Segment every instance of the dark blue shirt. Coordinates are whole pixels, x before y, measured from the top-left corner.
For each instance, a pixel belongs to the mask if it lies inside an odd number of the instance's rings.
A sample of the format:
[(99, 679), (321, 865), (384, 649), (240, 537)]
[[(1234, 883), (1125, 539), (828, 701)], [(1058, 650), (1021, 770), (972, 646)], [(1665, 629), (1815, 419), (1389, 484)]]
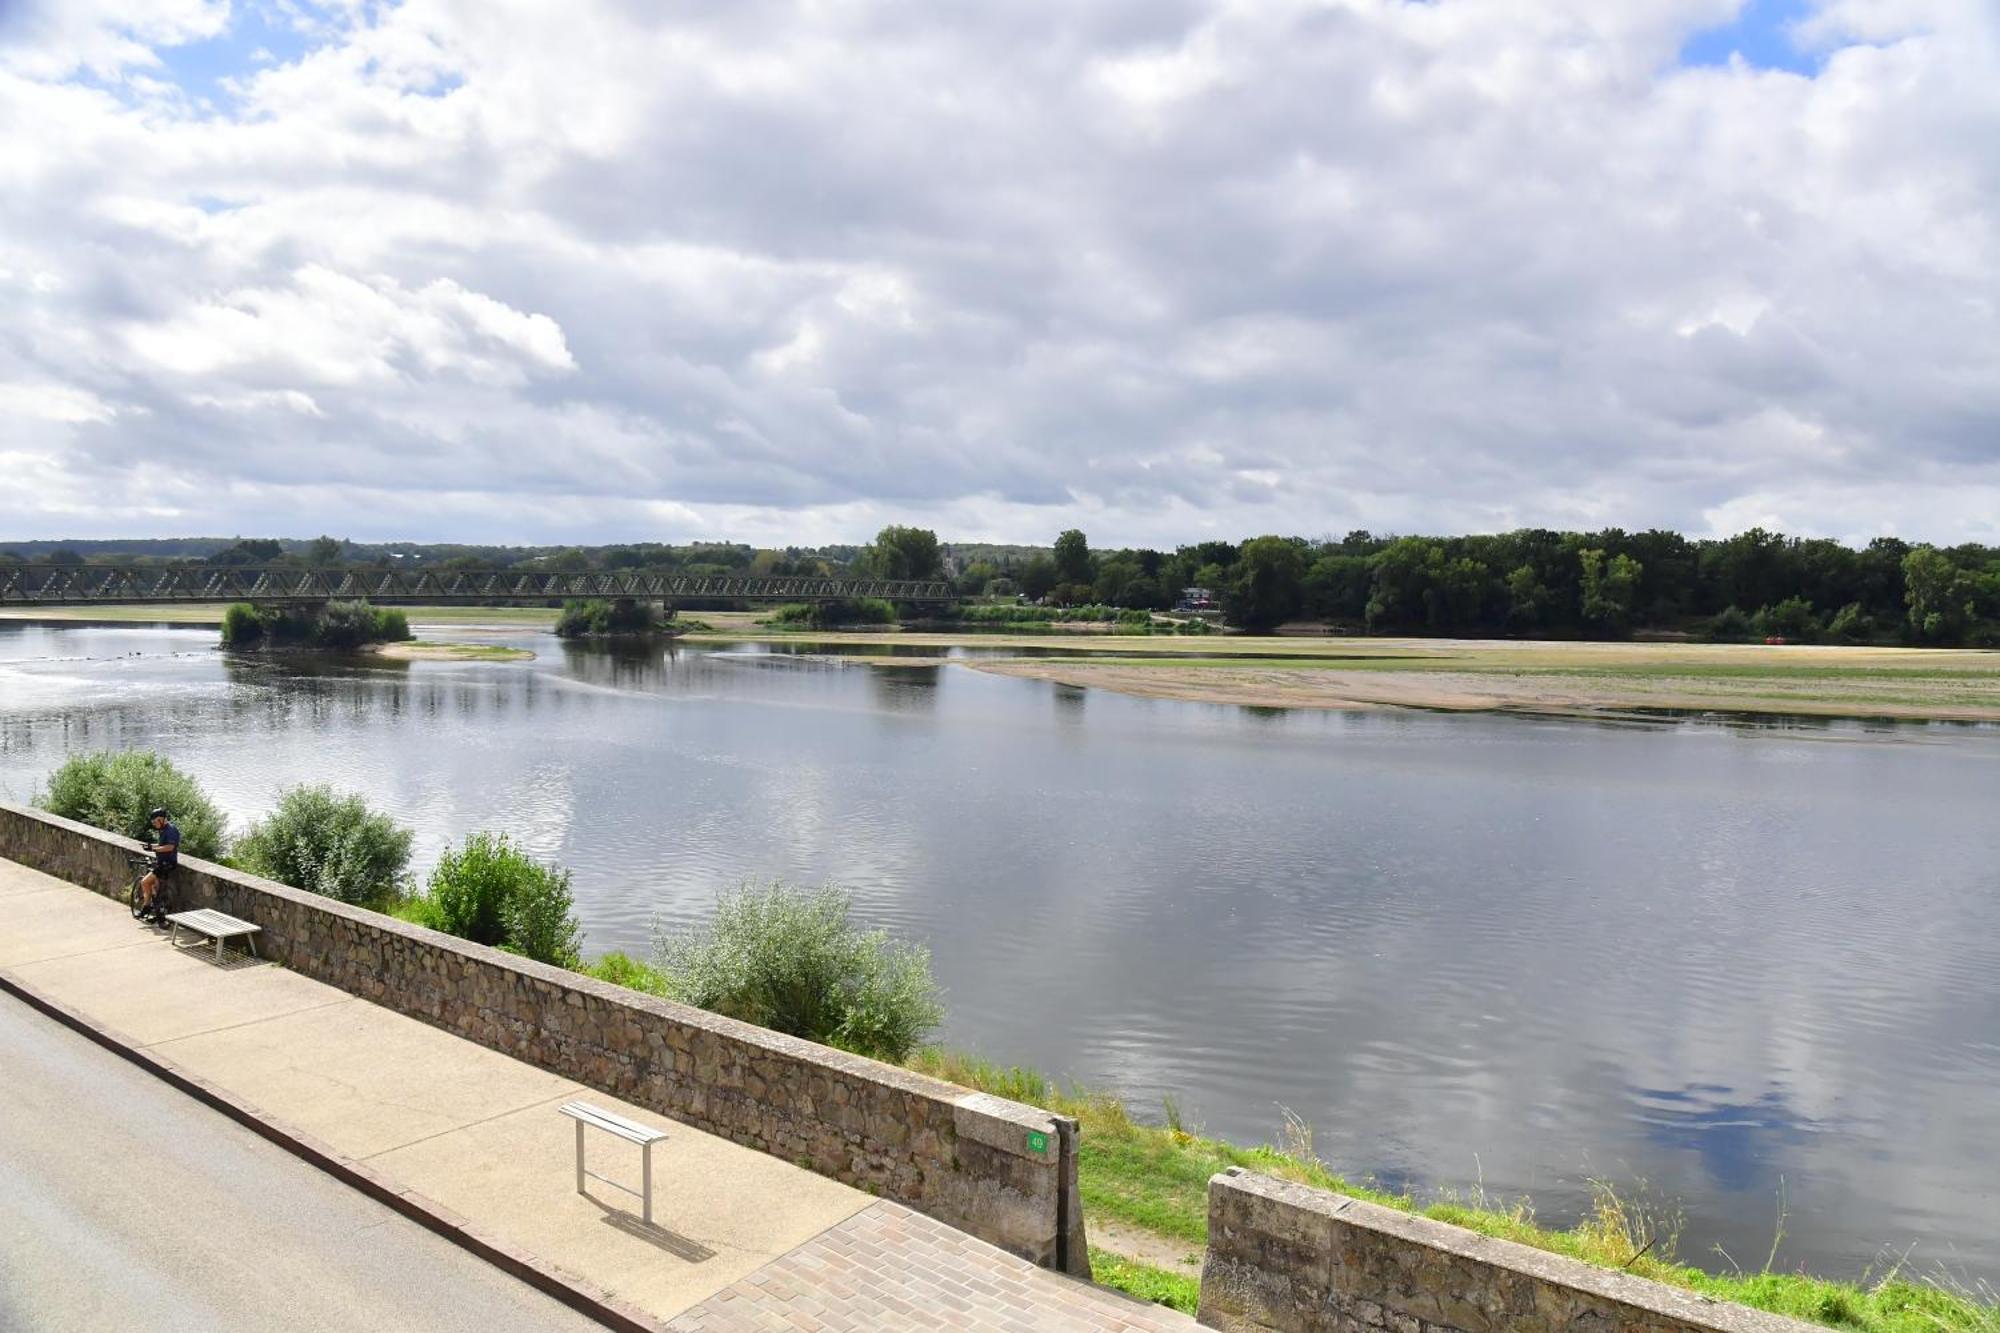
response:
[(157, 859), (162, 866), (177, 866), (177, 849), (182, 835), (176, 825), (169, 821), (153, 833)]

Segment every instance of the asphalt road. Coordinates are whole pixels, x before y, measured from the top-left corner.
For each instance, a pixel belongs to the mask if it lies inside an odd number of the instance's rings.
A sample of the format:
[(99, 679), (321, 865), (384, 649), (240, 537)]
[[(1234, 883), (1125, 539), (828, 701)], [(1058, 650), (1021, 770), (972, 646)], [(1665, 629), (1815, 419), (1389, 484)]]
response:
[(68, 1330), (464, 1330), (469, 1333), (602, 1331), (600, 1326), (350, 1189), (7, 995), (0, 994), (0, 1330), (46, 1333)]

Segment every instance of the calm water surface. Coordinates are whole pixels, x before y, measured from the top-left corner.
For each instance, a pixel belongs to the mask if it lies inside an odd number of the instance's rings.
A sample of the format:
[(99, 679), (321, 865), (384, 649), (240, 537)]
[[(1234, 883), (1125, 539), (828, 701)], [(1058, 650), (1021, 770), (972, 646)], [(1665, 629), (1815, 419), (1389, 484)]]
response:
[(651, 926), (699, 918), (722, 885), (774, 877), (851, 886), (867, 919), (929, 941), (949, 1005), (948, 1042), (1121, 1090), (1144, 1110), (1170, 1092), (1207, 1131), (1252, 1142), (1275, 1138), (1287, 1107), (1312, 1124), (1318, 1154), (1351, 1176), (1534, 1198), (1544, 1219), (1574, 1217), (1595, 1178), (1637, 1182), (1687, 1217), (1681, 1256), (1711, 1267), (1761, 1267), (1786, 1200), (1779, 1265), (1854, 1277), (1906, 1251), (1915, 1270), (2000, 1280), (2000, 824), (2000, 729), (1943, 726), (1622, 724), (1391, 713), (1317, 714), (1138, 700), (928, 663), (878, 670), (824, 655), (754, 649), (617, 652), (516, 636), (539, 656), (526, 664), (383, 663), (221, 654), (211, 631), (0, 624), (0, 792), (23, 799), (68, 751), (154, 746), (197, 775), (240, 828), (291, 782), (326, 781), (361, 791), (417, 829), (420, 869), (464, 832), (495, 827), (572, 866), (590, 950), (645, 951)]

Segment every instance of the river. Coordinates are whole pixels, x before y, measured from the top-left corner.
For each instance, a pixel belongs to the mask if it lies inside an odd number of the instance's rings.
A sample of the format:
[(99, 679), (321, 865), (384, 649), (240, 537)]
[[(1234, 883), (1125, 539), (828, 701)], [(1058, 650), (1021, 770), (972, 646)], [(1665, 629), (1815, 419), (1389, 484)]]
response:
[(1596, 722), (1479, 715), (1283, 712), (1126, 698), (921, 661), (885, 670), (791, 648), (588, 648), (517, 634), (532, 663), (452, 663), (223, 654), (209, 630), (0, 622), (0, 793), (23, 800), (69, 751), (156, 747), (198, 778), (241, 828), (292, 782), (323, 781), (360, 792), (416, 830), (420, 873), (449, 839), (490, 827), (572, 867), (589, 952), (646, 952), (651, 928), (700, 918), (724, 886), (773, 878), (850, 887), (864, 919), (929, 943), (948, 1004), (947, 1043), (1120, 1091), (1153, 1119), (1171, 1094), (1189, 1123), (1242, 1142), (1275, 1141), (1286, 1109), (1312, 1125), (1315, 1151), (1351, 1178), (1534, 1199), (1544, 1221), (1573, 1219), (1600, 1178), (1685, 1215), (1680, 1256), (1715, 1269), (1763, 1267), (1784, 1210), (1777, 1265), (1851, 1279), (1887, 1269), (2000, 1281), (2000, 821), (2000, 728), (1843, 722)]

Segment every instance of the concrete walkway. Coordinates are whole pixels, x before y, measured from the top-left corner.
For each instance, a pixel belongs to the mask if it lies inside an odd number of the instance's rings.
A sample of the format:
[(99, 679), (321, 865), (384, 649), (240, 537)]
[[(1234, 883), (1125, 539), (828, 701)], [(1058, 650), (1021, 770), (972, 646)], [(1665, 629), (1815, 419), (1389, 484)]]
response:
[(0, 1330), (42, 1333), (290, 1333), (294, 1330), (425, 1330), (429, 1333), (601, 1333), (602, 1326), (362, 1194), (36, 1010), (0, 993), (0, 1301)]
[[(1186, 1318), (1047, 1273), (981, 1242), (811, 1172), (627, 1104), (277, 967), (236, 959), (219, 966), (210, 947), (177, 951), (115, 901), (0, 859), (0, 974), (175, 1071), (198, 1079), (264, 1119), (306, 1136), (390, 1186), (438, 1203), (496, 1246), (582, 1280), (644, 1322), (690, 1330), (785, 1328), (1187, 1329)], [(591, 1181), (588, 1196), (574, 1192), (574, 1124), (555, 1107), (577, 1096), (670, 1133), (654, 1150), (654, 1226), (639, 1221), (637, 1201)], [(639, 1164), (636, 1146), (592, 1132), (590, 1168), (636, 1187)], [(865, 1281), (842, 1280), (839, 1262), (859, 1242), (867, 1259)]]

